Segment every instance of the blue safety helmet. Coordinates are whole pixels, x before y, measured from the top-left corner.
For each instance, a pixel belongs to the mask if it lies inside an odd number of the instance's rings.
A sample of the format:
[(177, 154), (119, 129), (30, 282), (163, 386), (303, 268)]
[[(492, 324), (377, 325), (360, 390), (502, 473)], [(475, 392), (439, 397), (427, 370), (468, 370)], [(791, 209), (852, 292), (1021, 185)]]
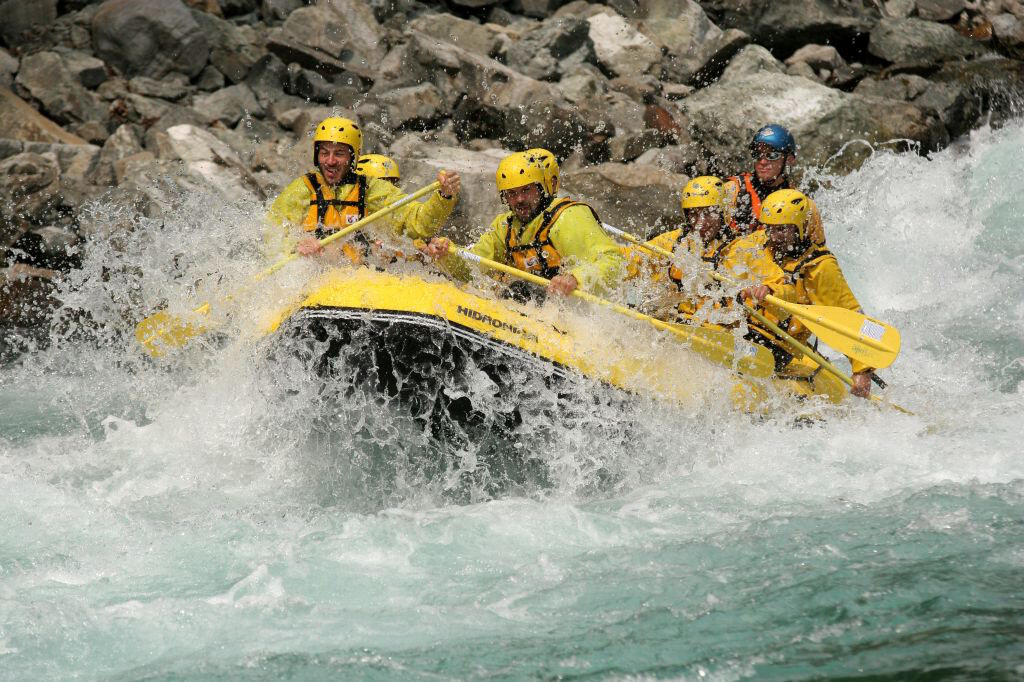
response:
[(750, 144), (751, 151), (759, 145), (766, 145), (787, 154), (796, 154), (796, 145), (795, 140), (790, 132), (783, 126), (776, 124), (770, 124), (762, 127), (754, 136)]

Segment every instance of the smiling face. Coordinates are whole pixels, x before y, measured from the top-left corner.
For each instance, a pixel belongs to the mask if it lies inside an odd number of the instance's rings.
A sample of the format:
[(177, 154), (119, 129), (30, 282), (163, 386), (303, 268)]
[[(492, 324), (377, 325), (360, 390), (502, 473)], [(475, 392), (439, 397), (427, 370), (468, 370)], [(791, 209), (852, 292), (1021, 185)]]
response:
[(754, 170), (758, 180), (765, 185), (772, 186), (778, 184), (782, 181), (784, 168), (796, 162), (795, 156), (791, 154), (787, 155), (769, 145), (761, 144), (755, 147), (753, 154), (755, 162)]
[(348, 174), (353, 158), (353, 149), (348, 145), (336, 142), (319, 142), (317, 156), (317, 164), (327, 184), (334, 186), (340, 184), (342, 179)]
[(543, 196), (541, 188), (538, 184), (534, 183), (521, 187), (504, 190), (501, 193), (503, 199), (521, 223), (527, 223), (536, 213), (540, 206)]

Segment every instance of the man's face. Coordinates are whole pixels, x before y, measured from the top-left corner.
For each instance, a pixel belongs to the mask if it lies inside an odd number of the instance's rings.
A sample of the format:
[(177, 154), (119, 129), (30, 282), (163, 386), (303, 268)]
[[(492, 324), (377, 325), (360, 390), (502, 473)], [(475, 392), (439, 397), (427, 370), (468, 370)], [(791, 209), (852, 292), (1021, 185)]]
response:
[(685, 208), (684, 211), (688, 224), (699, 233), (701, 241), (706, 244), (712, 241), (718, 237), (722, 226), (722, 217), (720, 212), (716, 207)]
[(781, 225), (766, 225), (765, 228), (769, 243), (774, 253), (779, 254), (787, 254), (793, 251), (797, 241), (798, 235), (798, 227), (794, 224), (785, 224)]
[(760, 182), (769, 185), (774, 184), (781, 180), (781, 176), (784, 166), (795, 163), (795, 156), (791, 154), (787, 156), (782, 152), (768, 145), (761, 145), (755, 147), (753, 154), (755, 161), (755, 174)]
[(502, 191), (502, 198), (520, 221), (524, 223), (536, 214), (542, 199), (541, 187), (535, 183), (526, 186)]
[(321, 142), (318, 146), (317, 160), (319, 168), (326, 182), (332, 186), (340, 184), (341, 180), (347, 175), (353, 159), (353, 149), (346, 144), (334, 142)]

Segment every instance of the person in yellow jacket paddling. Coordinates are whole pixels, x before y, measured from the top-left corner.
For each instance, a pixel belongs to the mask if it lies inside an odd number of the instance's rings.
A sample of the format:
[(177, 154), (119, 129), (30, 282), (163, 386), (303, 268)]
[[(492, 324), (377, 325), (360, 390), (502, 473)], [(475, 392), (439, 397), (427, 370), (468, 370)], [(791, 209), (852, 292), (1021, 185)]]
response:
[[(783, 286), (770, 291), (765, 285), (750, 287), (742, 292), (745, 297), (761, 301), (770, 293), (792, 303), (842, 307), (862, 314), (861, 306), (847, 283), (835, 256), (824, 246), (813, 242), (808, 232), (808, 224), (811, 217), (811, 202), (807, 196), (797, 190), (785, 189), (773, 193), (766, 198), (761, 207), (760, 222), (764, 225), (769, 249), (773, 259), (783, 272)], [(870, 394), (873, 368), (851, 359), (853, 385), (850, 393), (866, 399)], [(780, 326), (798, 341), (806, 342), (811, 333), (800, 321), (792, 317), (778, 316)], [(777, 311), (769, 310), (769, 317), (775, 316)]]
[[(326, 249), (318, 243), (319, 239), (405, 197), (392, 183), (382, 179), (355, 173), (354, 163), (361, 151), (362, 133), (357, 123), (346, 118), (329, 117), (317, 126), (313, 140), (313, 165), (317, 169), (296, 179), (285, 188), (273, 203), (268, 214), (268, 252), (275, 257), (294, 251), (304, 256), (322, 255)], [(437, 178), (441, 187), (424, 202), (414, 202), (398, 210), (390, 221), (393, 232), (398, 235), (426, 238), (436, 233), (453, 210), (461, 185), (459, 174), (449, 171), (440, 171)], [(361, 262), (368, 252), (370, 241), (360, 233), (349, 242), (327, 246), (327, 255), (339, 258), (339, 253), (352, 262)]]
[[(569, 295), (578, 288), (594, 293), (608, 290), (616, 286), (624, 272), (624, 259), (617, 246), (602, 229), (600, 221), (590, 206), (567, 198), (554, 196), (554, 188), (536, 156), (519, 151), (503, 159), (496, 170), (496, 185), (502, 200), (511, 210), (496, 217), (488, 229), (470, 249), (472, 253), (550, 279), (549, 291), (562, 295)], [(423, 251), (435, 259), (444, 258), (444, 267), (459, 279), (470, 279), (469, 269), (462, 259), (449, 253), (450, 241), (434, 237)]]
[(628, 277), (638, 277), (649, 268), (654, 283), (666, 278), (673, 285), (671, 299), (672, 311), (657, 316), (673, 321), (707, 321), (720, 324), (732, 324), (743, 316), (733, 311), (734, 298), (723, 294), (721, 282), (705, 277), (707, 269), (734, 279), (765, 283), (771, 288), (782, 286), (783, 273), (763, 248), (736, 248), (741, 241), (728, 230), (725, 193), (722, 180), (713, 176), (702, 176), (691, 179), (682, 189), (681, 207), (685, 220), (685, 227), (660, 234), (646, 243), (656, 250), (674, 253), (675, 261), (667, 267), (663, 261), (652, 260), (648, 252), (641, 248), (631, 249)]

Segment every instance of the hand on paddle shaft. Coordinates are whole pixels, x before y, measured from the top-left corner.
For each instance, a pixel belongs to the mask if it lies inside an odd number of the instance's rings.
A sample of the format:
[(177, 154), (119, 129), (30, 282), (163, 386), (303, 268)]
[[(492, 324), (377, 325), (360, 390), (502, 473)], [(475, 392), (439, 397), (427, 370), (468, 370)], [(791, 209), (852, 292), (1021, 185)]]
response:
[[(851, 375), (852, 382), (850, 388), (850, 392), (855, 396), (866, 399), (870, 397), (872, 370), (854, 373)], [(744, 298), (751, 299), (759, 303), (771, 294), (771, 289), (765, 285), (758, 285), (743, 289), (739, 294)]]
[[(572, 275), (557, 275), (548, 282), (547, 289), (551, 292), (564, 296), (572, 295), (578, 288), (579, 284), (576, 278)], [(436, 260), (445, 256), (449, 253), (451, 246), (450, 240), (442, 237), (435, 237), (421, 250), (429, 257)]]
[[(461, 180), (458, 172), (441, 170), (437, 176), (438, 190), (442, 197), (448, 200), (457, 197), (461, 189)], [(324, 252), (325, 248), (315, 236), (308, 235), (303, 237), (296, 243), (295, 252), (300, 255), (306, 257), (319, 255)]]

